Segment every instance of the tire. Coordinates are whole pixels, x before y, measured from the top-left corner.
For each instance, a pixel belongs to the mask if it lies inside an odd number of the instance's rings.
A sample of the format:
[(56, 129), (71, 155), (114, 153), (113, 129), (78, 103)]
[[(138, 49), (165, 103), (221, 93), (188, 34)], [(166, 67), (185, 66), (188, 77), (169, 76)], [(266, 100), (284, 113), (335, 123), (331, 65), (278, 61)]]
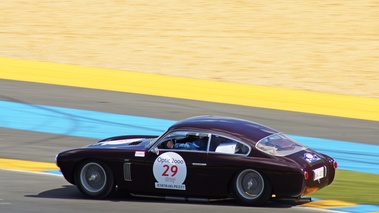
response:
[(268, 201), (271, 196), (271, 186), (269, 182), (257, 171), (252, 169), (247, 169), (242, 171), (237, 175), (235, 177), (232, 184), (232, 188), (235, 199), (242, 205), (259, 206), (264, 205)]
[(101, 199), (105, 198), (112, 193), (115, 188), (114, 176), (112, 172), (108, 166), (100, 161), (94, 160), (88, 160), (90, 161), (85, 161), (79, 164), (75, 172), (75, 179), (76, 185), (80, 192), (87, 196), (91, 198)]

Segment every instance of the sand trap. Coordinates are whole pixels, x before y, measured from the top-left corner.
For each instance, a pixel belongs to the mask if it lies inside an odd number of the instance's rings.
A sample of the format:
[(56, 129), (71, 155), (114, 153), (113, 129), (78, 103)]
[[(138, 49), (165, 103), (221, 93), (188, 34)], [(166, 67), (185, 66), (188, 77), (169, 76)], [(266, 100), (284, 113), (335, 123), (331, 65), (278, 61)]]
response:
[(264, 1), (202, 1), (198, 0), (182, 1), (133, 1), (111, 0), (107, 1), (93, 0), (74, 1), (42, 0), (30, 2), (21, 0), (0, 1), (1, 20), (0, 25), (0, 57), (9, 57), (134, 71), (259, 85), (379, 98), (379, 3), (370, 0), (352, 1), (286, 1), (282, 0)]

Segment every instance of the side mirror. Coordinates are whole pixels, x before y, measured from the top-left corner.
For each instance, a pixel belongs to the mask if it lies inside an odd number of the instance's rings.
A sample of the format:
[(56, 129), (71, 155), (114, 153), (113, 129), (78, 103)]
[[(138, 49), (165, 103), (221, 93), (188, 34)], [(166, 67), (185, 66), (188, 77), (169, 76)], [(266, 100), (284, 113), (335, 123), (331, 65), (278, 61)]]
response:
[(154, 154), (159, 155), (159, 148), (157, 147), (153, 148), (155, 149), (151, 149), (151, 152), (156, 153)]

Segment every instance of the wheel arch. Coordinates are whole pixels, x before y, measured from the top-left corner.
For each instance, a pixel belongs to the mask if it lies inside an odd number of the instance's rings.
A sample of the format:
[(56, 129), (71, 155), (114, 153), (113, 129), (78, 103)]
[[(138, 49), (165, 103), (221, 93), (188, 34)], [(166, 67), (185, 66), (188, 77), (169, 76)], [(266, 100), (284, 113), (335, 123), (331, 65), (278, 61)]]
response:
[[(244, 167), (246, 168), (241, 168), (234, 173), (230, 178), (228, 184), (228, 186), (229, 194), (237, 200), (240, 204), (245, 205), (251, 205), (255, 206), (255, 205), (259, 206), (262, 205), (272, 197), (273, 191), (272, 185), (269, 178), (268, 178), (266, 174), (267, 170), (266, 169), (249, 167)], [(262, 178), (264, 183), (265, 183), (261, 193), (265, 194), (261, 196), (261, 194), (260, 194), (258, 198), (250, 200), (251, 201), (244, 200), (246, 201), (241, 201), (241, 199), (238, 199), (238, 195), (236, 195), (234, 187), (236, 187), (236, 182), (239, 175), (244, 172), (249, 170), (257, 172)], [(267, 197), (267, 199), (265, 198), (263, 199), (264, 203), (259, 201), (262, 200), (262, 197)]]
[[(84, 158), (79, 161), (77, 161), (72, 171), (73, 181), (74, 179), (75, 184), (81, 192), (87, 196), (98, 199), (102, 199), (106, 197), (112, 193), (116, 187), (117, 185), (114, 173), (113, 171), (107, 162), (103, 160), (95, 158)], [(86, 183), (85, 184), (81, 183), (77, 183), (76, 181), (82, 178), (82, 169), (86, 168), (89, 164), (93, 164), (99, 168), (103, 171), (106, 179), (104, 184), (98, 192), (91, 192), (93, 191), (88, 192), (89, 190)], [(109, 183), (108, 179), (111, 180)]]
[(73, 183), (71, 184), (76, 185), (75, 176), (76, 171), (77, 173), (78, 168), (82, 163), (92, 161), (99, 162), (107, 166), (113, 174), (113, 178), (116, 186), (118, 185), (118, 181), (112, 168), (113, 168), (109, 162), (105, 160), (96, 158), (88, 157), (90, 158), (84, 158), (76, 162), (74, 166), (73, 167), (72, 171), (70, 175), (70, 179), (71, 178), (73, 182)]

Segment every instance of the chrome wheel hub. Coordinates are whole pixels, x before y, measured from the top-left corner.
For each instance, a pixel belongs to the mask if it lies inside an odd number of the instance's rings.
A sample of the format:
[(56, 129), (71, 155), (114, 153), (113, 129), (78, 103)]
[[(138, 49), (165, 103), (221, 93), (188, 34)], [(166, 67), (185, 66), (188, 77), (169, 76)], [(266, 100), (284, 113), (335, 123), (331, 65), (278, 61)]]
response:
[(106, 173), (103, 167), (97, 163), (93, 162), (92, 162), (83, 166), (83, 167), (80, 173), (80, 180), (82, 184), (85, 189), (86, 190), (92, 193), (96, 193), (100, 191), (105, 187), (107, 179)]

